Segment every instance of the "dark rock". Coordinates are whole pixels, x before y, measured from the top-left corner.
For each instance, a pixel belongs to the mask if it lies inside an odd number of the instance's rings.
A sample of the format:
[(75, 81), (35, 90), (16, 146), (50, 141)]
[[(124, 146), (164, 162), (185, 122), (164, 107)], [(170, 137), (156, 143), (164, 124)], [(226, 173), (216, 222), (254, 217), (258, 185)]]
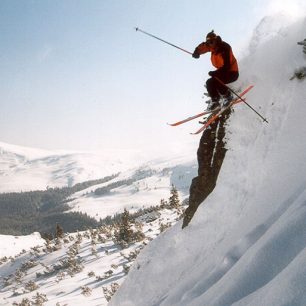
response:
[(189, 205), (185, 212), (182, 229), (187, 226), (195, 213), (198, 207), (209, 195), (215, 188), (219, 173), (227, 151), (225, 145), (226, 143), (224, 138), (226, 133), (225, 128), (225, 124), (230, 115), (231, 111), (230, 109), (224, 113), (223, 116), (216, 121), (207, 129), (203, 132), (197, 153), (198, 163), (198, 176), (193, 179), (190, 188)]

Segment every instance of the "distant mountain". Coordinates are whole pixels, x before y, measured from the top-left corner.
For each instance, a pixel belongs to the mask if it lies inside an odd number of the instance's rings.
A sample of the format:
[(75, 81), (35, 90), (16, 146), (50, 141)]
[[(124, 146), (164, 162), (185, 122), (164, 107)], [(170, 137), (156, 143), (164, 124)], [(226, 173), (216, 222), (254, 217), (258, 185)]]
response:
[[(0, 176), (1, 192), (18, 191), (24, 192), (8, 195), (0, 194), (0, 207), (2, 222), (0, 232), (7, 234), (31, 234), (34, 230), (42, 234), (52, 233), (57, 222), (61, 223), (66, 231), (74, 231), (93, 226), (102, 219), (122, 213), (125, 208), (132, 212), (152, 206), (160, 205), (161, 199), (168, 199), (171, 186), (175, 185), (183, 200), (188, 194), (190, 183), (197, 171), (195, 158), (196, 154), (187, 154), (188, 148), (182, 153), (170, 154), (170, 159), (164, 156), (150, 160), (137, 152), (116, 151), (106, 154), (74, 152), (53, 152), (11, 145), (0, 143), (0, 162), (2, 166)], [(62, 186), (67, 188), (52, 188)], [(32, 193), (26, 193), (28, 189)], [(33, 190), (45, 190), (40, 192)]]
[(49, 151), (12, 145), (0, 142), (0, 192), (15, 192), (35, 190), (43, 190), (47, 187), (58, 187), (67, 186), (71, 187), (75, 184), (90, 180), (102, 178), (119, 172), (123, 172), (129, 169), (140, 167), (151, 162), (150, 158), (165, 164), (165, 168), (168, 161), (173, 165), (172, 160), (179, 163), (182, 158), (186, 158), (190, 160), (195, 159), (195, 154), (190, 154), (181, 153), (170, 159), (164, 158), (164, 160), (149, 156), (144, 151), (120, 150), (106, 150), (102, 152), (80, 152), (58, 151)]
[(173, 184), (179, 192), (182, 199), (188, 197), (191, 180), (196, 176), (197, 170), (196, 163), (194, 158), (189, 157), (184, 160), (180, 159), (174, 159), (170, 161), (162, 160), (151, 162), (146, 165), (122, 172), (118, 176), (107, 182), (89, 187), (74, 194), (70, 198), (69, 205), (72, 211), (86, 213), (97, 220), (123, 212), (124, 207), (130, 211), (134, 212), (140, 209), (160, 204), (161, 199), (167, 200), (169, 196), (169, 190)]

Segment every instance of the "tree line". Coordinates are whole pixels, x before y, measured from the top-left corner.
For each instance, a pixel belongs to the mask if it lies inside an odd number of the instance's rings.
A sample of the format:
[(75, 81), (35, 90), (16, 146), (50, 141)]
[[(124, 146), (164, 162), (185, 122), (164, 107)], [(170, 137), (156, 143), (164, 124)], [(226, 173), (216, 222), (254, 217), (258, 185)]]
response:
[(92, 180), (77, 184), (71, 187), (53, 188), (38, 191), (5, 193), (0, 194), (0, 234), (13, 235), (26, 235), (37, 231), (44, 235), (54, 233), (56, 223), (60, 223), (67, 232), (81, 230), (85, 230), (89, 228), (98, 226), (99, 222), (83, 213), (77, 212), (66, 212), (70, 209), (67, 198), (76, 192), (80, 191), (95, 185), (105, 183), (120, 175), (116, 174), (97, 180)]
[[(118, 213), (113, 216), (108, 216), (98, 221), (85, 213), (77, 212), (68, 212), (70, 209), (68, 203), (72, 199), (68, 199), (72, 194), (98, 184), (103, 184), (109, 182), (105, 187), (98, 188), (93, 191), (96, 196), (102, 196), (108, 193), (112, 190), (121, 186), (131, 184), (138, 180), (145, 178), (154, 174), (154, 170), (143, 169), (136, 171), (131, 178), (114, 182), (110, 182), (119, 175), (119, 173), (97, 180), (92, 180), (77, 184), (71, 187), (53, 188), (49, 188), (37, 191), (5, 193), (0, 194), (0, 234), (11, 235), (27, 235), (37, 231), (44, 237), (51, 238), (56, 236), (56, 231), (57, 225), (60, 225), (64, 232), (70, 232), (83, 231), (92, 228), (96, 228), (102, 225), (120, 224), (123, 214)], [(160, 207), (165, 209), (169, 204), (169, 208), (173, 208), (178, 204), (175, 204), (178, 200), (177, 190), (172, 185), (171, 196), (168, 203), (162, 199)], [(160, 209), (153, 205), (152, 207), (141, 209), (137, 212), (128, 216), (133, 220), (144, 214)]]

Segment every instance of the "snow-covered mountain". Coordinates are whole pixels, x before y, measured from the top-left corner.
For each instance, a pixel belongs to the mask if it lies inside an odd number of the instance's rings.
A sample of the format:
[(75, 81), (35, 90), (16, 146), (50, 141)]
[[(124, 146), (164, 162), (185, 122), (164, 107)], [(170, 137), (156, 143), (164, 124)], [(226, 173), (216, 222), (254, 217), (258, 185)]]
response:
[(121, 151), (119, 150), (105, 150), (102, 152), (80, 152), (58, 151), (50, 151), (13, 145), (0, 142), (0, 192), (15, 192), (35, 190), (43, 190), (47, 187), (53, 187), (72, 186), (83, 181), (98, 179), (121, 172), (127, 172), (120, 178), (126, 177), (137, 169), (148, 166), (154, 168), (161, 168), (172, 167), (186, 163), (194, 162), (196, 157), (193, 149), (188, 146), (181, 146), (185, 149), (172, 152), (168, 152), (167, 156), (157, 157), (154, 153), (150, 154), (144, 151), (130, 150)]
[[(45, 246), (46, 242), (37, 232), (27, 236), (10, 236), (0, 235), (0, 243), (4, 245), (0, 252), (0, 274), (2, 281), (0, 285), (0, 305), (11, 305), (15, 302), (19, 305), (30, 305), (39, 301), (44, 305), (106, 305), (109, 298), (125, 278), (127, 272), (141, 249), (168, 227), (176, 223), (180, 212), (166, 207), (157, 211), (150, 212), (138, 218), (145, 237), (141, 241), (131, 243), (123, 250), (118, 243), (114, 242), (115, 228), (111, 226), (107, 227), (107, 233), (104, 228), (83, 233), (67, 235), (59, 242), (55, 240), (50, 243), (50, 248)], [(169, 200), (171, 184), (175, 185), (182, 197), (186, 197), (191, 179), (196, 175), (196, 162), (194, 153), (185, 155), (181, 153), (169, 159), (165, 157), (141, 163), (129, 164), (132, 168), (127, 170), (123, 167), (118, 166), (117, 170), (123, 172), (104, 183), (97, 184), (72, 194), (69, 203), (72, 211), (80, 211), (98, 219), (120, 213), (126, 208), (132, 213), (141, 208), (159, 205), (161, 199)], [(45, 159), (52, 160), (48, 152), (37, 150), (5, 145), (13, 156), (21, 156), (21, 160)], [(30, 182), (38, 173), (31, 173), (30, 168), (25, 173)], [(46, 175), (45, 163), (42, 161), (41, 173)], [(76, 155), (68, 155), (71, 160), (75, 159)], [(51, 162), (53, 169), (58, 165)], [(59, 155), (59, 160), (65, 157)], [(71, 258), (72, 252), (76, 258)], [(32, 190), (34, 185), (29, 184)], [(75, 163), (70, 168), (74, 169)], [(18, 161), (19, 167), (22, 162)]]
[[(306, 80), (289, 80), (295, 69), (306, 65), (301, 48), (296, 43), (305, 38), (306, 19), (300, 19), (289, 25), (277, 16), (263, 20), (256, 30), (251, 46), (256, 45), (249, 56), (240, 62), (240, 80), (236, 83), (243, 88), (250, 83), (256, 86), (247, 96), (248, 102), (267, 117), (269, 124), (264, 123), (244, 105), (237, 106), (230, 119), (227, 135), (228, 151), (221, 170), (215, 190), (199, 208), (189, 225), (182, 231), (180, 222), (155, 240), (141, 253), (126, 280), (111, 301), (110, 305), (118, 306), (189, 305), (208, 306), (243, 305), (265, 306), (294, 305), (298, 306), (306, 305), (306, 222), (306, 143), (305, 139), (306, 131), (305, 117), (306, 113)], [(282, 23), (279, 32), (275, 25)]]
[(38, 190), (44, 190), (47, 186), (52, 187), (70, 186), (83, 181), (100, 178), (125, 170), (132, 166), (136, 158), (136, 152), (126, 152), (126, 159), (123, 161), (119, 156), (118, 152), (106, 152), (100, 153), (78, 152), (50, 151), (17, 146), (4, 143), (0, 143), (0, 192), (4, 192)]
[[(183, 200), (187, 197), (191, 180), (197, 173), (196, 160), (196, 155), (192, 147), (187, 146), (177, 152), (168, 152), (168, 156), (156, 157), (150, 160), (148, 155), (134, 151), (124, 152), (115, 152), (93, 153), (53, 152), (0, 143), (0, 163), (1, 167), (0, 178), (0, 192), (22, 191), (42, 189), (49, 187), (73, 186), (74, 184), (117, 174), (114, 178), (104, 183), (94, 185), (71, 195), (69, 203), (71, 210), (86, 213), (97, 220), (123, 212), (124, 208), (134, 213), (141, 208), (158, 205), (161, 199), (167, 199), (172, 184), (176, 186)], [(106, 188), (107, 192), (97, 192)]]
[[(188, 161), (189, 157), (185, 161), (180, 164), (176, 161), (161, 162), (155, 163), (150, 163), (145, 167), (138, 168), (132, 171), (126, 171), (122, 173), (117, 177), (106, 183), (95, 185), (72, 195), (69, 204), (71, 207), (71, 211), (76, 211), (85, 212), (89, 215), (97, 220), (123, 212), (124, 207), (131, 212), (135, 212), (142, 208), (158, 205), (161, 199), (168, 199), (170, 187), (173, 185), (177, 188), (182, 199), (184, 199), (188, 196), (190, 183), (192, 179), (197, 173), (197, 169), (195, 160)], [(109, 192), (109, 186), (113, 186)], [(103, 192), (106, 188), (107, 192)]]
[(38, 232), (32, 235), (16, 237), (12, 236), (0, 236), (0, 241), (9, 245), (9, 249), (4, 247), (0, 254), (0, 273), (1, 277), (0, 292), (0, 305), (44, 305), (48, 306), (73, 305), (96, 305), (105, 306), (113, 294), (121, 284), (140, 251), (152, 240), (168, 227), (176, 223), (179, 212), (175, 209), (164, 208), (155, 213), (147, 214), (143, 220), (142, 230), (143, 236), (141, 240), (131, 243), (122, 249), (119, 243), (114, 242), (114, 228), (110, 226), (83, 232), (66, 235), (62, 238), (47, 242), (40, 238)]

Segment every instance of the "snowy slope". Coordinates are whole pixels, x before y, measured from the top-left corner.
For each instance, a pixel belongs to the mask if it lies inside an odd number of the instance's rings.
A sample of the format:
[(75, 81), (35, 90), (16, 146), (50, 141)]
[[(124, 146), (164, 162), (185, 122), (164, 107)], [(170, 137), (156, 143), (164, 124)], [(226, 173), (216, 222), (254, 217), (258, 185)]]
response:
[[(293, 24), (284, 24), (282, 19), (281, 31), (275, 31), (275, 25), (279, 23), (278, 15), (265, 20), (255, 32), (256, 49), (252, 48), (250, 55), (240, 62), (241, 77), (237, 85), (244, 87), (248, 84), (255, 84), (254, 88), (247, 97), (247, 101), (267, 117), (269, 124), (264, 123), (244, 105), (239, 105), (230, 120), (228, 135), (228, 151), (215, 190), (199, 208), (189, 226), (182, 231), (180, 223), (155, 240), (142, 252), (132, 270), (110, 304), (115, 306), (192, 305), (202, 306), (249, 305), (273, 306), (286, 305), (306, 305), (306, 222), (306, 143), (305, 139), (306, 131), (305, 117), (306, 113), (306, 81), (289, 80), (296, 68), (306, 65), (305, 58), (296, 43), (305, 37), (306, 19), (300, 20)], [(270, 32), (270, 26), (274, 32), (272, 36), (257, 34)]]
[[(117, 288), (124, 280), (128, 271), (141, 249), (161, 233), (161, 223), (165, 227), (170, 226), (177, 222), (178, 215), (176, 209), (163, 209), (158, 212), (158, 218), (150, 222), (143, 222), (143, 232), (145, 236), (143, 241), (136, 242), (123, 249), (113, 241), (114, 231), (113, 227), (105, 227), (89, 231), (67, 235), (61, 239), (52, 241), (48, 245), (37, 239), (36, 235), (18, 239), (16, 244), (10, 244), (10, 250), (5, 250), (0, 257), (0, 274), (1, 278), (0, 289), (0, 305), (31, 305), (43, 305), (47, 306), (62, 305), (96, 305), (105, 306), (113, 288)], [(33, 243), (30, 251), (21, 251), (29, 242)], [(9, 237), (0, 237), (0, 241), (9, 242)], [(3, 258), (4, 254), (13, 256), (8, 259)], [(39, 297), (41, 304), (37, 303)]]
[(105, 177), (134, 166), (136, 161), (143, 158), (137, 156), (138, 152), (125, 152), (124, 159), (120, 158), (119, 152), (114, 151), (110, 152), (106, 151), (102, 153), (80, 152), (49, 151), (18, 146), (4, 143), (0, 143), (0, 192), (4, 192), (36, 190), (45, 190), (47, 186), (51, 187), (70, 186), (80, 182)]
[[(153, 155), (156, 163), (160, 165), (164, 163), (166, 168), (168, 156), (158, 160), (154, 152), (149, 154), (145, 151), (129, 150), (122, 151), (118, 150), (105, 150), (102, 152), (80, 152), (58, 151), (49, 151), (12, 145), (0, 142), (0, 192), (16, 192), (34, 190), (44, 190), (47, 186), (52, 187), (71, 186), (75, 184), (89, 180), (98, 179), (120, 172), (139, 167), (144, 164), (150, 164)], [(195, 160), (195, 154), (190, 154), (187, 143), (184, 152), (179, 149), (173, 159), (178, 164), (187, 157), (188, 161)], [(173, 152), (169, 152), (168, 155), (173, 157)]]
[(146, 161), (146, 158), (136, 151), (128, 151), (124, 152), (114, 151), (92, 152), (49, 151), (12, 145), (0, 142), (0, 192), (23, 191), (45, 189), (47, 186), (52, 187), (71, 186), (78, 183), (94, 179), (102, 178), (133, 167), (139, 164), (139, 161)]
[(37, 245), (43, 245), (45, 241), (45, 240), (41, 238), (40, 234), (36, 232), (30, 235), (24, 236), (22, 236), (0, 235), (0, 241), (1, 245), (0, 254), (0, 258), (5, 256), (9, 257), (10, 256), (14, 256), (18, 254), (23, 250), (28, 250), (33, 247)]
[[(197, 172), (195, 156), (191, 154), (184, 157), (179, 157), (168, 160), (166, 159), (151, 161), (144, 167), (137, 168), (122, 172), (119, 176), (106, 183), (96, 185), (76, 193), (71, 196), (72, 201), (68, 202), (71, 207), (71, 211), (76, 211), (85, 212), (92, 217), (96, 218), (97, 220), (123, 212), (124, 208), (128, 209), (132, 213), (142, 208), (159, 205), (161, 199), (167, 199), (169, 196), (169, 191), (173, 183), (178, 190), (182, 200), (188, 197), (190, 182)], [(93, 192), (99, 188), (105, 187), (125, 180), (130, 180), (132, 177), (134, 181), (112, 189), (110, 192), (104, 195), (97, 195)], [(145, 177), (140, 174), (144, 171), (149, 175)]]

